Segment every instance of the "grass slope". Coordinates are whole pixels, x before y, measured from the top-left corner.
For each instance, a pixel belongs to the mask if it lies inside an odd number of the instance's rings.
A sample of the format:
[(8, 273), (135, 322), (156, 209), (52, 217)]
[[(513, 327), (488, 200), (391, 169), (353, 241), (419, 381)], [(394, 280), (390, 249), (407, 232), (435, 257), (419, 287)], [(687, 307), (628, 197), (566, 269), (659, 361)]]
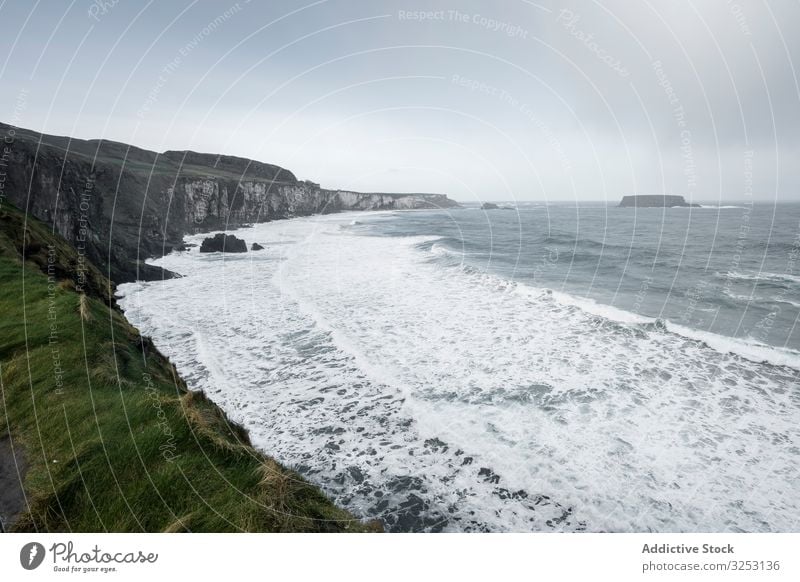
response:
[(13, 444), (15, 455), (22, 453), (27, 470), (23, 483), (28, 505), (12, 527), (18, 531), (354, 531), (377, 530), (376, 524), (365, 525), (331, 503), (316, 487), (252, 449), (242, 428), (228, 422), (220, 410), (200, 394), (189, 392), (171, 364), (129, 324), (114, 304), (111, 283), (89, 264), (81, 277), (81, 258), (63, 239), (50, 233), (47, 227), (5, 204), (0, 210), (0, 436)]

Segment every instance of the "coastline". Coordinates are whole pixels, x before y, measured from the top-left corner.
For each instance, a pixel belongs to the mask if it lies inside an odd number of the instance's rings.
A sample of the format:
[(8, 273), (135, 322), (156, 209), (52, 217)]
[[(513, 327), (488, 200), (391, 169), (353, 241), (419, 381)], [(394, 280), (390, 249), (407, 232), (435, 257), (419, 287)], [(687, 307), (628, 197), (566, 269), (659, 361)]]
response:
[[(583, 482), (582, 474), (606, 474), (587, 451), (594, 450), (571, 428), (588, 423), (596, 429), (598, 450), (629, 462), (637, 479), (654, 466), (633, 445), (638, 430), (646, 430), (648, 419), (625, 400), (629, 390), (644, 401), (663, 398), (665, 385), (679, 404), (663, 408), (664, 446), (676, 447), (681, 453), (662, 461), (666, 473), (688, 478), (680, 461), (717, 453), (712, 442), (700, 450), (670, 442), (673, 426), (682, 427), (683, 403), (696, 399), (701, 403), (691, 408), (721, 412), (692, 417), (688, 440), (721, 430), (715, 419), (730, 412), (725, 400), (752, 391), (749, 379), (762, 373), (779, 387), (794, 372), (732, 355), (665, 329), (663, 321), (643, 317), (618, 326), (600, 304), (589, 310), (562, 302), (559, 297), (471, 269), (460, 270), (459, 239), (433, 244), (432, 235), (450, 217), (432, 211), (430, 219), (408, 214), (391, 218), (345, 215), (276, 222), (237, 233), (245, 242), (277, 243), (268, 250), (250, 255), (197, 255), (197, 249), (168, 256), (162, 265), (191, 275), (184, 280), (143, 285), (130, 319), (174, 353), (176, 365), (200, 386), (228, 386), (226, 393), (212, 396), (252, 432), (255, 445), (275, 444), (275, 455), (300, 469), (349, 507), (369, 515), (393, 514), (384, 522), (390, 531), (423, 531), (442, 526), (449, 530), (580, 530), (638, 531), (643, 528), (684, 530), (718, 523), (710, 513), (703, 522), (703, 502), (689, 499), (660, 474), (657, 495), (670, 499), (676, 509), (657, 506), (654, 521), (633, 519), (635, 507), (651, 506), (647, 495), (619, 508), (620, 491), (593, 490), (590, 480), (580, 492), (565, 491), (553, 482), (537, 482), (518, 473), (514, 466), (535, 467), (544, 478), (557, 474), (559, 482)], [(576, 460), (564, 467), (528, 448), (508, 448), (508, 439), (541, 426), (551, 429), (555, 457)], [(720, 461), (702, 475), (719, 483), (719, 500), (737, 499), (726, 464)], [(438, 496), (451, 493), (453, 482), (473, 496), (453, 501), (453, 514)], [(520, 493), (550, 497), (528, 516)], [(505, 516), (472, 523), (466, 508)], [(503, 257), (499, 229), (493, 229), (493, 260)], [(692, 390), (709, 373), (717, 380), (699, 396)], [(509, 260), (513, 262), (515, 228), (506, 228)], [(563, 358), (568, 366), (542, 371), (552, 357)], [(592, 413), (596, 402), (610, 413), (602, 423)], [(459, 346), (455, 352), (424, 349), (449, 342)], [(580, 371), (590, 364), (597, 373), (596, 384)], [(599, 395), (574, 408), (572, 396)], [(481, 223), (484, 217), (465, 212), (458, 219)], [(474, 380), (480, 388), (480, 401), (465, 387)], [(764, 401), (753, 399), (753, 410), (769, 410)], [(776, 431), (792, 430), (775, 417)], [(612, 472), (615, 487), (628, 479)], [(541, 336), (558, 338), (542, 347)], [(496, 431), (479, 430), (489, 421)], [(602, 498), (603, 511), (591, 513)], [(593, 359), (600, 348), (607, 357)], [(777, 499), (789, 508), (791, 499)], [(450, 431), (452, 418), (461, 419)]]
[[(7, 147), (8, 171), (4, 181), (10, 202), (49, 225), (75, 247), (83, 247), (88, 258), (115, 283), (161, 279), (172, 275), (152, 268), (144, 259), (161, 256), (176, 247), (185, 234), (206, 232), (298, 216), (369, 210), (454, 207), (459, 205), (444, 194), (363, 192), (324, 188), (314, 182), (299, 179), (289, 170), (276, 165), (228, 155), (179, 151), (155, 152), (112, 141), (75, 139), (45, 134), (21, 128), (13, 128), (15, 139)], [(8, 131), (13, 127), (0, 122), (0, 130)], [(38, 180), (31, 181), (34, 169)]]
[(24, 489), (4, 488), (2, 512), (15, 520), (4, 527), (13, 531), (381, 531), (379, 523), (366, 523), (334, 505), (318, 488), (253, 448), (246, 432), (203, 395), (189, 390), (171, 363), (128, 322), (110, 295), (112, 284), (89, 263), (83, 275), (77, 271), (81, 260), (76, 251), (44, 225), (6, 204), (0, 210), (0, 301), (7, 316), (0, 355), (3, 390), (2, 467), (22, 466)]

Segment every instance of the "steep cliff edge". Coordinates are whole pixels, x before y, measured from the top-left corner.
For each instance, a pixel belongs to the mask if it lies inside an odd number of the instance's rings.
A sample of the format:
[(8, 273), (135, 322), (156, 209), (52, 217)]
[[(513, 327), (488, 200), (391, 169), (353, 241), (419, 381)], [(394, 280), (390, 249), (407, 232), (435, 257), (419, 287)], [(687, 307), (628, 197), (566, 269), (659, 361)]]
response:
[(366, 524), (333, 504), (317, 487), (252, 447), (246, 433), (201, 393), (190, 391), (171, 363), (125, 319), (109, 297), (111, 283), (47, 226), (6, 203), (0, 203), (0, 388), (0, 529), (24, 532), (155, 532), (168, 531), (224, 532), (247, 531), (282, 532), (380, 531), (379, 523)]
[(81, 140), (42, 134), (0, 123), (0, 195), (32, 215), (49, 224), (114, 281), (119, 283), (142, 279), (157, 279), (170, 274), (144, 263), (144, 258), (162, 256), (180, 244), (184, 234), (237, 227), (247, 224), (297, 216), (355, 210), (448, 208), (459, 206), (445, 195), (368, 193), (325, 189), (312, 182), (298, 180), (292, 172), (277, 166), (237, 157), (184, 151), (168, 151), (161, 154), (120, 143), (100, 140)]
[(618, 207), (636, 207), (641, 208), (654, 207), (658, 208), (671, 207), (700, 207), (700, 204), (691, 204), (686, 202), (683, 196), (671, 195), (630, 195), (623, 197)]

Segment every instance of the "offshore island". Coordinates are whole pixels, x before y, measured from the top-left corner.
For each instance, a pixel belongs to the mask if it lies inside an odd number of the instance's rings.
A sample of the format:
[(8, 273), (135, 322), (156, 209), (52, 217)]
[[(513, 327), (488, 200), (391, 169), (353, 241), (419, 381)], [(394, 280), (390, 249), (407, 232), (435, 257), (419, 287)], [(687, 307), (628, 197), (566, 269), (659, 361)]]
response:
[(683, 196), (673, 195), (628, 195), (623, 197), (618, 207), (656, 208), (689, 207), (701, 207), (699, 204), (687, 203)]

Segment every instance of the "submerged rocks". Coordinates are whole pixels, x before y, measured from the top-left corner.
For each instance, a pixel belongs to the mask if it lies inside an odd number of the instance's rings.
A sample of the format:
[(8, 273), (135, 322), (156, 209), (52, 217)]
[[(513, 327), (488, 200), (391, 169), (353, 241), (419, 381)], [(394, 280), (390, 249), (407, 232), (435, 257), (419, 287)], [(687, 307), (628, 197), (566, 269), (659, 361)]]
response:
[(200, 253), (221, 252), (238, 253), (247, 252), (247, 246), (244, 240), (238, 238), (230, 234), (219, 233), (212, 237), (206, 238), (202, 243), (200, 249)]
[(259, 244), (254, 242), (251, 246), (251, 250), (253, 251), (264, 250), (262, 249), (266, 248)]

